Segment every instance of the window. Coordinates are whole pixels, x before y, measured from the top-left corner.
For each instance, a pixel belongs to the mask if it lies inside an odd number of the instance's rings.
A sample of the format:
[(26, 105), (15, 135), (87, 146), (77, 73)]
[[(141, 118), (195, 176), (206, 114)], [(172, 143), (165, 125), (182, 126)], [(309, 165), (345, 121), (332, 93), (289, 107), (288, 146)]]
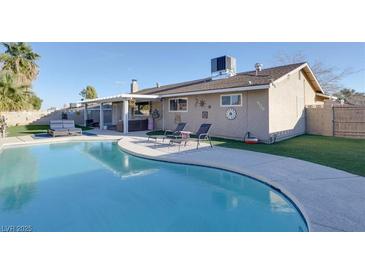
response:
[(136, 103), (134, 108), (133, 109), (133, 114), (137, 116), (148, 116), (150, 112), (150, 104), (147, 102), (140, 102)]
[(172, 112), (187, 112), (188, 110), (188, 102), (187, 98), (178, 98), (176, 99), (170, 99), (169, 102), (169, 111)]
[(221, 95), (221, 107), (239, 106), (242, 106), (242, 98), (241, 94), (230, 94), (228, 95)]

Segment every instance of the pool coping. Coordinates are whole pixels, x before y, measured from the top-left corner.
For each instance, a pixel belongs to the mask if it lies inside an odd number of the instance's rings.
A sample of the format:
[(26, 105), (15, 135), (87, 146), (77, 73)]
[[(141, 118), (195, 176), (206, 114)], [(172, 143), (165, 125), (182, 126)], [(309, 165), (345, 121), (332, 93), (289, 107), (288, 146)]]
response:
[[(122, 136), (100, 136), (96, 135), (92, 136), (83, 135), (79, 136), (71, 136), (59, 137), (40, 139), (34, 139), (32, 136), (34, 135), (23, 135), (25, 136), (12, 137), (8, 137), (4, 139), (0, 139), (0, 153), (4, 149), (10, 147), (14, 147), (32, 145), (44, 144), (63, 143), (69, 142), (98, 141), (113, 141), (117, 142)], [(2, 140), (6, 140), (2, 142)]]
[[(220, 169), (233, 172), (256, 179), (272, 187), (280, 192), (288, 198), (295, 205), (302, 215), (310, 232), (321, 231), (365, 231), (365, 219), (361, 220), (361, 224), (350, 229), (346, 226), (342, 227), (335, 222), (331, 223), (318, 223), (313, 217), (313, 205), (308, 205), (305, 199), (302, 199), (296, 190), (290, 189), (282, 181), (273, 179), (263, 174), (256, 170), (235, 165), (230, 166), (224, 163), (225, 158), (223, 161), (220, 157), (216, 157), (211, 161), (206, 161), (206, 158), (192, 157), (181, 157), (182, 154), (175, 153), (167, 154), (159, 153), (154, 149), (133, 143), (130, 136), (125, 136), (118, 141), (119, 147), (125, 152), (135, 156), (153, 160), (182, 164), (187, 164)], [(262, 153), (228, 148), (219, 148), (220, 152), (229, 153), (247, 153), (265, 158), (272, 157), (270, 158), (281, 159), (298, 162), (307, 166), (321, 169), (332, 174), (341, 173), (338, 179), (362, 180), (365, 184), (365, 178), (363, 177), (320, 165), (296, 159)], [(196, 156), (203, 153), (207, 154), (217, 148), (203, 148), (191, 152)], [(336, 215), (330, 211), (327, 211), (327, 215)], [(320, 217), (321, 212), (317, 209), (317, 217)], [(337, 216), (330, 216), (335, 221)], [(362, 209), (365, 213), (365, 204)], [(311, 214), (308, 213), (310, 210)]]

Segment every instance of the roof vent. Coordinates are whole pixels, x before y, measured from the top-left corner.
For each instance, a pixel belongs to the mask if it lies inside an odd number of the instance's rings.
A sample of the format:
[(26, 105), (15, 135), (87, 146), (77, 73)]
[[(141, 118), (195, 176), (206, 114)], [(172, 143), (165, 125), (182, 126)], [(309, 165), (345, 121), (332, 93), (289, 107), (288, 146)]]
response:
[(259, 72), (263, 71), (262, 70), (263, 65), (260, 63), (256, 63), (255, 65), (256, 77), (259, 73)]
[(211, 59), (211, 69), (212, 79), (218, 79), (227, 78), (235, 75), (236, 73), (236, 59), (232, 57), (228, 56), (222, 56), (217, 58)]

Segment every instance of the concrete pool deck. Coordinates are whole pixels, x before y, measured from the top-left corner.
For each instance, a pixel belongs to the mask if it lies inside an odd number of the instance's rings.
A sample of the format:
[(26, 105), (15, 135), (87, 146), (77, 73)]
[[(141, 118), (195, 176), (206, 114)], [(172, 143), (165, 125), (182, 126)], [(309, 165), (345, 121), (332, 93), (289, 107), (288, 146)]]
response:
[(186, 147), (182, 146), (180, 152), (177, 145), (169, 146), (167, 142), (163, 143), (159, 140), (158, 142), (146, 141), (145, 132), (131, 133), (125, 136), (118, 132), (107, 130), (92, 130), (87, 132), (95, 135), (48, 138), (36, 138), (30, 135), (0, 139), (0, 148), (11, 147), (23, 145), (57, 143), (77, 141), (117, 141), (121, 149), (133, 155), (150, 159), (189, 164), (193, 164), (224, 169), (247, 175), (267, 183), (278, 189), (290, 198), (300, 209), (307, 221), (310, 231), (365, 231), (365, 177), (359, 176), (328, 167), (296, 159), (249, 151), (217, 147), (210, 148), (209, 144), (203, 144), (199, 150), (196, 149), (196, 143), (190, 142)]
[(253, 177), (269, 184), (289, 197), (300, 209), (307, 221), (310, 231), (365, 231), (365, 178), (332, 168), (296, 159), (244, 150), (216, 147), (211, 148), (206, 143), (197, 151), (195, 142), (186, 147), (182, 147), (180, 152), (177, 146), (170, 146), (161, 142), (147, 141), (147, 137), (136, 134), (133, 136), (124, 136), (118, 143), (121, 149), (133, 155), (152, 159), (179, 163), (192, 164), (225, 169)]
[(90, 130), (86, 132), (89, 135), (80, 135), (60, 137), (39, 137), (31, 135), (27, 135), (15, 137), (0, 138), (0, 150), (5, 147), (14, 146), (36, 144), (42, 144), (63, 142), (78, 141), (101, 141), (105, 140), (116, 141), (122, 137), (122, 133), (114, 131), (106, 130)]

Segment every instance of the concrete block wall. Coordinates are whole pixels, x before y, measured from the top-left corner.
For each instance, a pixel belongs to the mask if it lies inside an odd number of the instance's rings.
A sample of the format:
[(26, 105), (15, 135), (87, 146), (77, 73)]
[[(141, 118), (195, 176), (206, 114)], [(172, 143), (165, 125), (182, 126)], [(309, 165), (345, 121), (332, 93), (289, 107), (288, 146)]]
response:
[(49, 115), (49, 113), (45, 111), (20, 111), (18, 112), (0, 112), (0, 115), (4, 115), (6, 119), (8, 126), (22, 125), (26, 125), (31, 124), (38, 120), (42, 119), (42, 117)]
[(83, 110), (74, 110), (70, 111), (70, 110), (61, 109), (54, 111), (50, 112), (44, 111), (30, 111), (8, 112), (1, 112), (0, 115), (4, 115), (8, 126), (25, 125), (49, 125), (50, 120), (58, 120), (62, 119), (62, 112), (66, 112), (68, 116), (68, 119), (75, 120), (75, 124), (83, 124)]
[[(61, 109), (50, 112), (44, 111), (31, 111), (9, 112), (1, 112), (0, 115), (4, 115), (6, 117), (8, 126), (25, 125), (49, 125), (50, 120), (62, 120), (62, 114), (64, 111), (67, 115), (67, 119), (74, 120), (77, 125), (84, 125), (84, 108), (79, 108), (77, 109)], [(104, 110), (104, 121), (107, 125), (112, 123), (112, 110)], [(99, 111), (91, 111), (88, 116), (89, 119), (93, 119), (95, 122), (99, 122)]]

